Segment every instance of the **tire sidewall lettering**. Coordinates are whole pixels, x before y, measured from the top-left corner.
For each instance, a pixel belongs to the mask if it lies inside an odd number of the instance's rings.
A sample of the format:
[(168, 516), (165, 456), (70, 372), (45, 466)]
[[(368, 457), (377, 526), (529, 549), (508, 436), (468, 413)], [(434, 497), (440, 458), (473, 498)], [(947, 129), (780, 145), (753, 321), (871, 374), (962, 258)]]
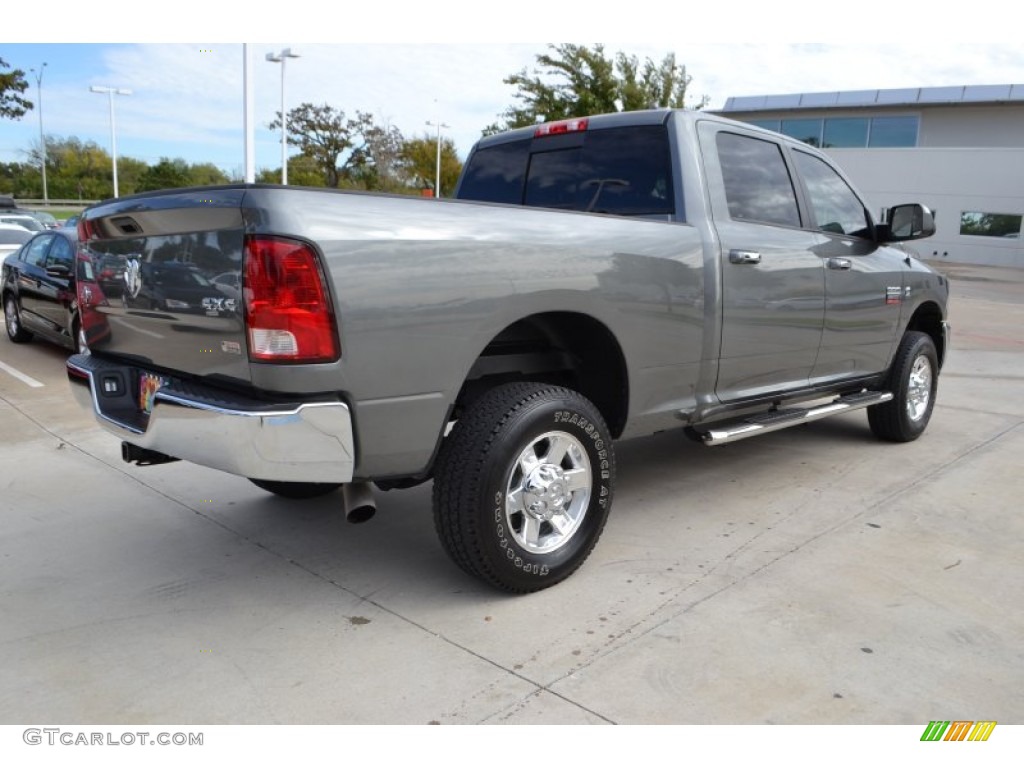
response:
[[(521, 549), (511, 537), (506, 527), (504, 489), (508, 482), (509, 465), (505, 472), (492, 476), (493, 500), (493, 541), (500, 558), (511, 565), (516, 571), (530, 576), (545, 577), (572, 559), (572, 555), (582, 547), (589, 548), (592, 532), (582, 531), (563, 549), (543, 555), (531, 554)], [(572, 434), (586, 450), (593, 470), (594, 481), (587, 516), (605, 515), (610, 505), (612, 494), (610, 483), (612, 471), (611, 444), (601, 427), (574, 409), (561, 407), (553, 412), (551, 420), (559, 430)], [(512, 459), (522, 448), (522, 440), (514, 440), (504, 450), (507, 465), (511, 464)], [(537, 423), (537, 430), (543, 429), (542, 423)]]

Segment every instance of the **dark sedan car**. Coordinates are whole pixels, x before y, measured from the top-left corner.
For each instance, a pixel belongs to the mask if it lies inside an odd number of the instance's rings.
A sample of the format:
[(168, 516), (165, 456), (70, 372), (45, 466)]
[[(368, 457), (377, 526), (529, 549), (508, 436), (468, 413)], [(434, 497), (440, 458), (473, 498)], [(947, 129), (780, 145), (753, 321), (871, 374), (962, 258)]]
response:
[(37, 234), (4, 262), (0, 281), (7, 334), (14, 343), (29, 342), (35, 335), (77, 351), (81, 348), (80, 327), (76, 289), (76, 272), (81, 267), (76, 261), (77, 234), (72, 230), (53, 230)]

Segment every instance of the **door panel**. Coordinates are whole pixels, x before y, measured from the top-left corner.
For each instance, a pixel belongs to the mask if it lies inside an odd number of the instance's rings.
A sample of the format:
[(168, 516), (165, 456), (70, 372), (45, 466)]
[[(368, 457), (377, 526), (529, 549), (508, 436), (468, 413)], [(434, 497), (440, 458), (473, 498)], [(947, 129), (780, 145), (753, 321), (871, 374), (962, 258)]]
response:
[(806, 386), (820, 346), (825, 309), (824, 261), (813, 250), (817, 236), (803, 228), (795, 187), (782, 146), (762, 134), (748, 135), (740, 130), (704, 122), (699, 130), (716, 230), (719, 237), (722, 281), (722, 333), (716, 395), (725, 402)]
[[(825, 311), (825, 278), (822, 260), (810, 250), (814, 242), (812, 233), (762, 225), (730, 222), (718, 226), (722, 247), (723, 301), (723, 327), (717, 393), (723, 402), (806, 385), (818, 354)], [(735, 252), (757, 252), (760, 256), (758, 263), (736, 263)]]
[(901, 261), (897, 252), (870, 242), (825, 236), (815, 250), (822, 256), (825, 263), (826, 297), (826, 317), (820, 352), (811, 375), (814, 382), (822, 382), (832, 378), (872, 375), (885, 370), (897, 339), (903, 291)]
[(810, 378), (816, 383), (841, 378), (865, 376), (880, 372), (886, 368), (898, 328), (903, 288), (901, 253), (876, 244), (871, 219), (862, 201), (836, 169), (819, 157), (797, 150), (791, 153), (809, 204), (816, 243), (813, 249), (825, 265), (826, 309), (821, 349)]

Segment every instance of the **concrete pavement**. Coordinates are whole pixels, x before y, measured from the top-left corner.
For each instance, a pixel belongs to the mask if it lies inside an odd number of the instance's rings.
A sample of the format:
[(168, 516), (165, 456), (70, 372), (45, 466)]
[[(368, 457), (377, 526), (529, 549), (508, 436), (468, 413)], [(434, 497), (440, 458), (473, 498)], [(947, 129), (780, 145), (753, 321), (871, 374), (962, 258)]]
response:
[(45, 385), (36, 388), (0, 370), (0, 505), (5, 523), (0, 539), (0, 721), (8, 723), (678, 723), (920, 723), (958, 717), (1024, 723), (1024, 526), (1019, 511), (1024, 493), (1024, 273), (940, 264), (953, 280), (953, 342), (930, 428), (912, 445), (880, 444), (859, 412), (719, 448), (704, 448), (676, 432), (619, 444), (618, 496), (604, 536), (585, 566), (567, 582), (539, 594), (509, 598), (474, 582), (448, 561), (434, 535), (428, 487), (379, 494), (378, 516), (361, 527), (345, 523), (337, 495), (297, 504), (270, 496), (242, 479), (181, 463), (143, 469), (121, 463), (118, 444), (74, 405), (64, 380), (62, 351), (42, 344), (16, 345), (0, 338), (0, 360)]

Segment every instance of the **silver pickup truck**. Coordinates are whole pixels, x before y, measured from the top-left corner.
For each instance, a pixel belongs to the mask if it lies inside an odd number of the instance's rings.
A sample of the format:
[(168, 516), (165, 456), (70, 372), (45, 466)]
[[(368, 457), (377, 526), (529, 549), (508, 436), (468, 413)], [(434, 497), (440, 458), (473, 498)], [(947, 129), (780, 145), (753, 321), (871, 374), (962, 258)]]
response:
[[(865, 407), (871, 431), (885, 441), (914, 441), (929, 423), (948, 337), (948, 281), (893, 243), (932, 235), (933, 215), (918, 203), (894, 206), (878, 221), (827, 155), (787, 137), (699, 112), (661, 110), (598, 116), (546, 124), (485, 138), (475, 145), (452, 201), (246, 184), (151, 193), (105, 202), (88, 209), (79, 223), (78, 310), (88, 349), (66, 363), (72, 388), (103, 427), (121, 439), (124, 460), (146, 465), (181, 459), (246, 477), (269, 492), (300, 499), (338, 490), (349, 520), (365, 520), (375, 511), (372, 485), (387, 491), (433, 480), (433, 514), (441, 543), (460, 568), (503, 590), (524, 593), (554, 585), (575, 571), (594, 548), (611, 508), (615, 477), (614, 441), (678, 427), (711, 446)], [(102, 281), (92, 265), (113, 262), (115, 278)]]

